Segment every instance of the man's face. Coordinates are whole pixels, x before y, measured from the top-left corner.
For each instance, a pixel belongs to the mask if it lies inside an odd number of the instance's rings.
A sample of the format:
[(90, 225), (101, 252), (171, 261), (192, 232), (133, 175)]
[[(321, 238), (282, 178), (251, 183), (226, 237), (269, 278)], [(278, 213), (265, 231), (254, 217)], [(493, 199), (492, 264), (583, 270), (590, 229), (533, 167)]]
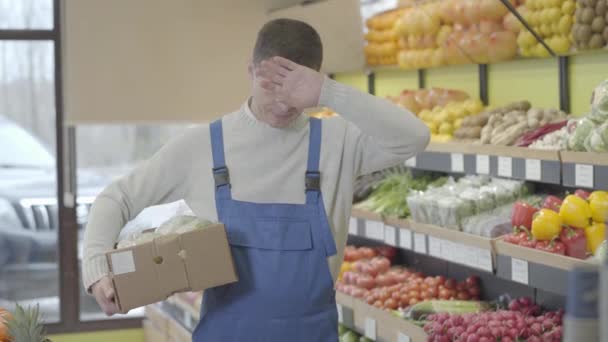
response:
[(298, 117), (300, 113), (296, 108), (290, 107), (279, 101), (267, 90), (260, 85), (260, 80), (255, 75), (256, 65), (250, 64), (249, 69), (249, 73), (252, 80), (252, 99), (251, 108), (259, 120), (263, 121), (273, 127), (280, 128), (286, 127)]

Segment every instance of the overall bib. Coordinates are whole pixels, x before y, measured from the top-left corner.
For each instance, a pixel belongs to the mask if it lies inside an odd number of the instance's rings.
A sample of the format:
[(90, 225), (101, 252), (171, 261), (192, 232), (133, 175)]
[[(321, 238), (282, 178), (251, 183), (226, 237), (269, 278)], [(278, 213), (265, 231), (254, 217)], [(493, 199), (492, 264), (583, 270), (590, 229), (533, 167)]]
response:
[(325, 210), (321, 192), (319, 166), (321, 139), (321, 120), (311, 118), (307, 170), (304, 176), (306, 199), (306, 204), (264, 204), (232, 200), (229, 173), (225, 162), (221, 119), (210, 125), (215, 184), (215, 193), (218, 218), (225, 226), (238, 278), (237, 282), (205, 290), (200, 321), (193, 334), (193, 342), (229, 342), (233, 341), (262, 342), (338, 342), (337, 328), (338, 322), (333, 281), (326, 258), (336, 254), (336, 248)]

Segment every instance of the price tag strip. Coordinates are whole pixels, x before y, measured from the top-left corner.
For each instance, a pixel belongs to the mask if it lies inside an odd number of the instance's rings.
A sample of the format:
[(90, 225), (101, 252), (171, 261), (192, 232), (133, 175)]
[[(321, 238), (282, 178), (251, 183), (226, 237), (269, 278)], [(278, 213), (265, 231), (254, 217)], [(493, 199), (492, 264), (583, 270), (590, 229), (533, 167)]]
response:
[(418, 233), (414, 233), (414, 251), (418, 253), (425, 254), (427, 254), (426, 238), (425, 234)]
[(414, 168), (417, 166), (417, 162), (416, 157), (413, 157), (405, 161), (405, 166), (409, 167)]
[(400, 247), (408, 250), (412, 250), (412, 233), (409, 229), (401, 228), (399, 230), (399, 245)]
[(511, 278), (513, 281), (527, 285), (529, 284), (529, 266), (527, 261), (515, 258), (511, 258)]
[(580, 187), (593, 188), (594, 186), (594, 169), (593, 165), (575, 164), (575, 185)]
[(510, 157), (499, 156), (498, 159), (498, 176), (511, 178), (512, 176), (512, 158)]
[(525, 162), (525, 178), (528, 180), (537, 181), (541, 181), (542, 177), (542, 173), (541, 162), (540, 160), (532, 159), (526, 159)]
[(392, 246), (397, 246), (397, 242), (396, 235), (397, 231), (395, 227), (389, 225), (385, 225), (384, 228), (384, 241), (387, 245)]
[(372, 340), (376, 340), (376, 322), (373, 318), (366, 317), (365, 322), (365, 326), (364, 333), (365, 337), (366, 337)]
[(340, 304), (337, 304), (338, 318), (339, 322), (347, 327), (352, 328), (354, 327), (354, 313), (352, 309), (348, 307), (345, 307)]
[(463, 154), (459, 153), (452, 153), (451, 156), (451, 171), (454, 172), (464, 172), (464, 158)]
[(366, 223), (365, 236), (371, 239), (382, 241), (384, 241), (384, 224), (383, 222), (367, 220)]
[(352, 235), (357, 235), (358, 233), (358, 222), (357, 218), (351, 217), (349, 223), (349, 228), (348, 233)]
[(479, 174), (483, 174), (487, 175), (490, 173), (489, 156), (487, 155), (476, 155), (476, 172)]

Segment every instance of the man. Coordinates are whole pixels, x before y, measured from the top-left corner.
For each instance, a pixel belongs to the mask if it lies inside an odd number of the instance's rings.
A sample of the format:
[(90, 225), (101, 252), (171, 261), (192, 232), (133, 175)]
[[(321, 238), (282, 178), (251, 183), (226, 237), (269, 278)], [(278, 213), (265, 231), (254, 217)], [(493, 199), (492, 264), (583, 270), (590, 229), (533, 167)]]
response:
[[(148, 206), (184, 199), (198, 217), (224, 222), (230, 237), (229, 238), (239, 282), (206, 290), (200, 320), (193, 337), (194, 341), (337, 341), (337, 316), (333, 289), (347, 237), (347, 228), (352, 202), (353, 183), (357, 176), (399, 164), (423, 150), (429, 142), (429, 130), (414, 115), (384, 100), (340, 84), (319, 73), (322, 60), (322, 45), (318, 33), (309, 25), (295, 20), (279, 19), (266, 23), (259, 32), (249, 68), (252, 84), (252, 95), (239, 110), (224, 116), (220, 121), (192, 129), (167, 144), (147, 162), (103, 191), (93, 205), (85, 234), (83, 276), (84, 284), (93, 294), (104, 312), (109, 315), (117, 312), (104, 254), (111, 248), (124, 224)], [(305, 108), (327, 106), (339, 113), (339, 117), (324, 120), (310, 119), (302, 113)]]

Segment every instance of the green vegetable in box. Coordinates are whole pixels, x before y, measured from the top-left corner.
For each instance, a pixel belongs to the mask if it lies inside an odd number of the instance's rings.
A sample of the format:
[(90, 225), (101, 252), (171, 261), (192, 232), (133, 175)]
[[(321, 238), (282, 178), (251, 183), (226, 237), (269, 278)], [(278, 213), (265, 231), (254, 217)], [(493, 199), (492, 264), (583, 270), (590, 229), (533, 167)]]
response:
[(569, 150), (578, 151), (586, 151), (585, 144), (585, 140), (597, 126), (596, 122), (595, 122), (588, 117), (584, 117), (577, 122), (576, 127), (573, 133), (569, 137), (568, 142), (568, 146)]
[(592, 119), (598, 122), (603, 122), (608, 120), (608, 80), (605, 80), (596, 87), (593, 93), (592, 100), (591, 109), (591, 113), (590, 115)]

